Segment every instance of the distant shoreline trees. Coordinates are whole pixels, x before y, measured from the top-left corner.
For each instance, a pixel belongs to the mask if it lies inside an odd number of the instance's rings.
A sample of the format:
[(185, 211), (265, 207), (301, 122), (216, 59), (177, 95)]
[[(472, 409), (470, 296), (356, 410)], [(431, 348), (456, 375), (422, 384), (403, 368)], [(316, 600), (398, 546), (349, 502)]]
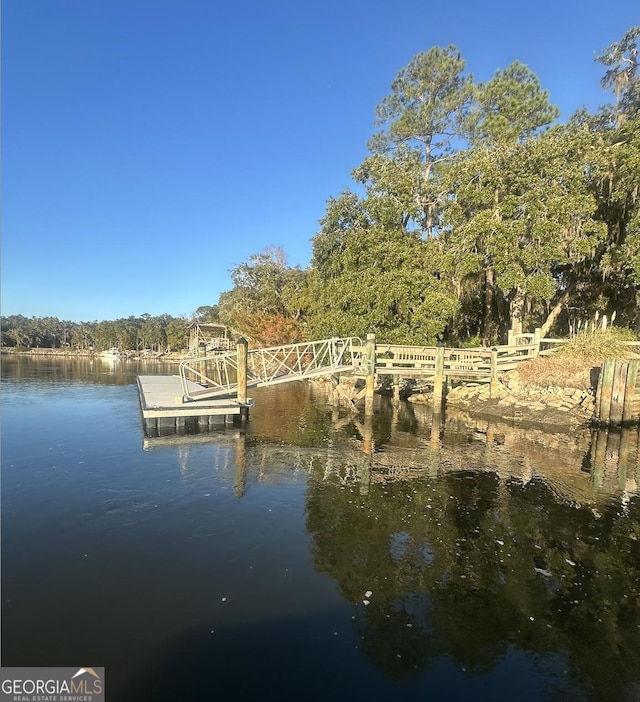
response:
[(11, 315), (3, 317), (1, 321), (1, 336), (2, 346), (24, 349), (43, 348), (83, 351), (95, 350), (100, 351), (113, 347), (117, 347), (123, 350), (140, 351), (145, 349), (160, 352), (171, 350), (179, 351), (188, 347), (189, 333), (188, 328), (189, 320), (165, 314), (157, 316), (144, 314), (139, 317), (132, 316), (122, 319), (87, 322), (75, 322), (60, 320), (54, 317), (26, 317), (22, 315)]
[(189, 318), (183, 316), (177, 317), (167, 314), (155, 315), (145, 314), (112, 320), (77, 322), (61, 320), (55, 317), (27, 317), (21, 314), (4, 316), (0, 321), (1, 343), (3, 347), (28, 349), (37, 348), (64, 349), (85, 351), (91, 350), (100, 351), (115, 347), (124, 350), (135, 351), (150, 350), (156, 352), (179, 351), (188, 349), (190, 333), (189, 327), (192, 322), (215, 323), (220, 322), (218, 305), (204, 305), (197, 308)]

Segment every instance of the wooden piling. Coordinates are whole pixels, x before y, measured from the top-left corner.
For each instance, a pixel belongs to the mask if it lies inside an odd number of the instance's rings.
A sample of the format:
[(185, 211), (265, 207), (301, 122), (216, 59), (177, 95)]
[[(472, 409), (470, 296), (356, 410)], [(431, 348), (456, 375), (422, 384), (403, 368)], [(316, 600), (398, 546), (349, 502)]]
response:
[(443, 346), (436, 347), (435, 360), (434, 391), (433, 396), (433, 411), (438, 414), (441, 412), (444, 392), (444, 352), (445, 350)]
[(597, 408), (598, 414), (598, 419), (601, 424), (608, 425), (610, 419), (611, 401), (613, 390), (613, 381), (615, 370), (615, 360), (608, 360), (604, 362), (601, 370), (599, 379), (600, 401)]
[(612, 386), (611, 405), (610, 409), (609, 424), (614, 426), (618, 426), (622, 424), (624, 402), (628, 368), (628, 362), (617, 360), (615, 362)]
[(247, 340), (242, 337), (237, 340), (237, 401), (241, 406), (240, 415), (241, 421), (245, 421), (248, 417), (248, 408), (241, 405), (246, 405), (247, 399), (248, 345)]
[(626, 424), (638, 418), (634, 416), (637, 388), (638, 376), (638, 372), (639, 360), (631, 360), (628, 364), (625, 393), (623, 407), (622, 421)]
[(640, 398), (637, 387), (639, 374), (639, 361), (606, 360), (603, 365), (599, 375), (595, 406), (595, 418), (601, 426), (619, 426), (629, 424), (640, 419)]
[(539, 355), (540, 349), (540, 343), (542, 335), (542, 328), (538, 327), (534, 329), (534, 343), (536, 347), (534, 354), (535, 358)]
[(200, 361), (198, 370), (200, 374), (206, 378), (207, 376), (207, 371), (206, 350), (206, 346), (200, 345), (198, 348), (198, 355), (202, 360)]
[(375, 351), (375, 333), (367, 332), (364, 355), (366, 360), (366, 376), (365, 380), (366, 384), (365, 399), (365, 416), (373, 413), (375, 381), (376, 349)]

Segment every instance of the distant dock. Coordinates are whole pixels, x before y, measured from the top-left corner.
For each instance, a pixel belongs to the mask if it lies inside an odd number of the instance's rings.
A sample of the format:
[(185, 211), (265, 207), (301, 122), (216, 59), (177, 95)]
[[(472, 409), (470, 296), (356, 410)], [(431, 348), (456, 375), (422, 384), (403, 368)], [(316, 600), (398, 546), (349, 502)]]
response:
[[(188, 421), (197, 423), (200, 427), (230, 423), (241, 417), (241, 411), (252, 405), (252, 400), (242, 404), (234, 398), (205, 398), (187, 402), (183, 401), (184, 390), (180, 376), (140, 375), (137, 379), (141, 411), (147, 434), (153, 436), (179, 431)], [(202, 386), (187, 380), (190, 392), (202, 391)]]

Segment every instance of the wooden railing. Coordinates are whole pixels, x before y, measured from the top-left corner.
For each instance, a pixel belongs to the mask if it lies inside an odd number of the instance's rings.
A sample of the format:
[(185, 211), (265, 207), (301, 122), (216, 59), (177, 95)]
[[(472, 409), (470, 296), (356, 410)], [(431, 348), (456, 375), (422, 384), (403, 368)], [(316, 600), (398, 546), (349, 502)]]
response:
[(442, 355), (442, 371), (446, 376), (469, 377), (489, 377), (493, 371), (500, 372), (513, 369), (522, 361), (534, 358), (538, 355), (538, 344), (526, 344), (502, 345), (489, 348), (470, 348), (422, 347), (386, 344), (376, 344), (376, 372), (380, 374), (414, 375), (427, 376), (436, 374), (438, 356)]

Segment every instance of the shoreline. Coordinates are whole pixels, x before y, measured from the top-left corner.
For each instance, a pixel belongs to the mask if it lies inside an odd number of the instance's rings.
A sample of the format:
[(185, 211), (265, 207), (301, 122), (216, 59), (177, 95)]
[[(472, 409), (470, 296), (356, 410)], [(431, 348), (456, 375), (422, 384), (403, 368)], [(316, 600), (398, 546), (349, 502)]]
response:
[[(564, 387), (526, 385), (518, 382), (515, 372), (510, 372), (500, 382), (496, 392), (492, 395), (488, 384), (471, 381), (451, 388), (446, 394), (444, 412), (447, 408), (464, 411), (478, 418), (501, 420), (515, 426), (527, 425), (550, 429), (554, 427), (566, 431), (593, 428), (597, 425), (595, 417), (595, 388), (568, 385)], [(106, 360), (99, 351), (40, 348), (26, 350), (4, 347), (0, 349), (1, 355), (35, 358), (44, 358)], [(186, 352), (175, 352), (151, 355), (132, 352), (125, 352), (122, 361), (150, 362), (162, 364), (177, 364), (192, 357)], [(417, 389), (404, 397), (410, 404), (431, 405), (433, 400), (431, 392)], [(381, 394), (387, 394), (384, 389)]]
[[(26, 350), (21, 349), (17, 350), (11, 347), (2, 347), (0, 350), (0, 355), (32, 357), (36, 356), (41, 357), (71, 358), (84, 359), (100, 359), (105, 360), (100, 351), (82, 350), (54, 349), (48, 348), (34, 348)], [(152, 354), (140, 354), (134, 351), (124, 353), (121, 360), (126, 361), (134, 360), (178, 363), (192, 357), (186, 352), (176, 352)]]

